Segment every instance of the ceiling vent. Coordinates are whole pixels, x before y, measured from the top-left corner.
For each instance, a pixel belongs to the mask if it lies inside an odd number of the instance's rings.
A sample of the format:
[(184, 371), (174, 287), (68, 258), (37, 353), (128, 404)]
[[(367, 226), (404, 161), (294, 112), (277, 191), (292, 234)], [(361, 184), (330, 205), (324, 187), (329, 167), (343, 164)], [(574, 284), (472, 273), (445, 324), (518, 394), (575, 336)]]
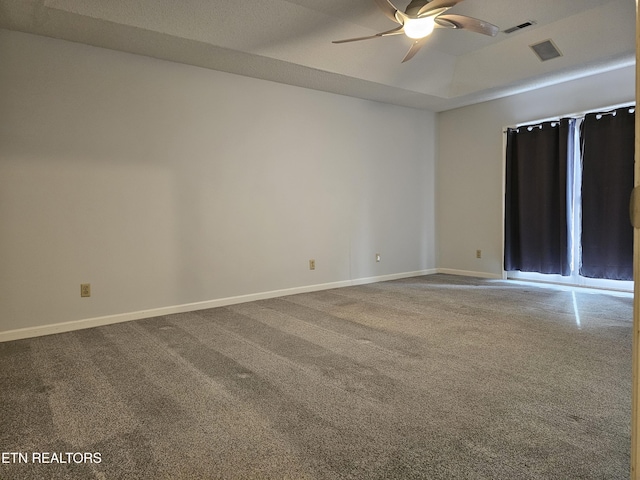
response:
[(562, 54), (552, 40), (545, 40), (545, 41), (535, 44), (529, 46), (534, 52), (541, 62), (550, 60), (554, 58), (561, 57)]
[(536, 22), (534, 21), (528, 21), (521, 24), (504, 30), (503, 32), (506, 34), (510, 34), (536, 24)]

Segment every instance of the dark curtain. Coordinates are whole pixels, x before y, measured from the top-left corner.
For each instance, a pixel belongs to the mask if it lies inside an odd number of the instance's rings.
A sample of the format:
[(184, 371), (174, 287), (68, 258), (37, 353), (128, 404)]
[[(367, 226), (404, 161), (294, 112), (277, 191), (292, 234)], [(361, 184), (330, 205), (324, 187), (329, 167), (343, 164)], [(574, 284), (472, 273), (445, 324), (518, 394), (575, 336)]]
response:
[(615, 110), (615, 114), (586, 114), (581, 130), (582, 159), (583, 163), (582, 178), (582, 262), (579, 273), (586, 277), (621, 280), (633, 280), (633, 230), (629, 218), (629, 201), (634, 181), (634, 158), (635, 116), (629, 108)]
[(540, 125), (507, 130), (505, 221), (505, 270), (510, 271), (536, 272), (550, 274), (570, 275), (570, 267), (568, 246), (567, 203), (567, 170), (569, 139), (569, 132), (574, 120), (564, 119), (558, 122), (546, 122)]

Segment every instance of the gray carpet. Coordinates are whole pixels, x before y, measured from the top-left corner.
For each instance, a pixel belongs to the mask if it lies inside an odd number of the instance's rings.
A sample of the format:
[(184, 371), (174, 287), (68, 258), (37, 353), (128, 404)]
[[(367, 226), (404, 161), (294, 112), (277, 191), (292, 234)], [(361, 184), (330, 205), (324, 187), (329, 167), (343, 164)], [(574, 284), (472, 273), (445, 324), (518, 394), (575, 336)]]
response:
[[(28, 462), (0, 463), (0, 479), (181, 479), (628, 479), (630, 455), (632, 299), (596, 293), (561, 291), (506, 282), (441, 275), (431, 276), (304, 294), (0, 344), (0, 451), (26, 453)], [(37, 461), (56, 452), (68, 464)], [(74, 462), (69, 454), (88, 452), (90, 461)], [(32, 462), (34, 452), (51, 454)]]

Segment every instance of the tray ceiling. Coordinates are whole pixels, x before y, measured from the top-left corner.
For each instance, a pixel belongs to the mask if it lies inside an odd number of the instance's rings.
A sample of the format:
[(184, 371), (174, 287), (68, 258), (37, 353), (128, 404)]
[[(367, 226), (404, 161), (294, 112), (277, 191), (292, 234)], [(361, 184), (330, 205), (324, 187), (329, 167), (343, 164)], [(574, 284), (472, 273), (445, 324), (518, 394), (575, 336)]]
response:
[[(437, 29), (420, 52), (410, 62), (400, 63), (411, 42), (404, 35), (338, 45), (333, 40), (369, 35), (393, 28), (395, 24), (383, 15), (373, 0), (120, 0), (0, 0), (0, 28), (22, 31), (330, 92), (412, 107), (441, 111), (487, 100), (570, 79), (628, 66), (635, 62), (635, 1), (628, 0), (464, 0), (448, 12), (479, 18), (499, 26), (501, 32), (493, 38), (461, 30)], [(528, 46), (550, 39), (564, 55), (542, 63)], [(531, 20), (535, 25), (509, 34), (503, 31)], [(403, 10), (408, 0), (394, 3)]]

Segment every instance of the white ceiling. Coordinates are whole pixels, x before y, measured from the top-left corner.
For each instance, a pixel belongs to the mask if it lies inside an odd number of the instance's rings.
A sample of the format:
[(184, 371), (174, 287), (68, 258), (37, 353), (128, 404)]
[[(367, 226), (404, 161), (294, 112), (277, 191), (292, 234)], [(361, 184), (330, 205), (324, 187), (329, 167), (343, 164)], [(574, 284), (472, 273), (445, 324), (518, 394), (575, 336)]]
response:
[[(437, 29), (420, 52), (410, 62), (400, 63), (411, 43), (404, 35), (336, 45), (332, 40), (364, 36), (391, 29), (396, 25), (381, 12), (373, 0), (0, 0), (0, 27), (27, 32), (315, 89), (406, 106), (442, 111), (632, 64), (635, 60), (635, 0), (465, 0), (448, 12), (475, 17), (497, 25), (501, 32), (494, 38), (461, 30)], [(564, 56), (542, 63), (528, 46), (551, 38)], [(526, 21), (536, 21), (535, 26), (511, 34), (502, 32)], [(404, 10), (409, 0), (395, 2), (397, 8)]]

